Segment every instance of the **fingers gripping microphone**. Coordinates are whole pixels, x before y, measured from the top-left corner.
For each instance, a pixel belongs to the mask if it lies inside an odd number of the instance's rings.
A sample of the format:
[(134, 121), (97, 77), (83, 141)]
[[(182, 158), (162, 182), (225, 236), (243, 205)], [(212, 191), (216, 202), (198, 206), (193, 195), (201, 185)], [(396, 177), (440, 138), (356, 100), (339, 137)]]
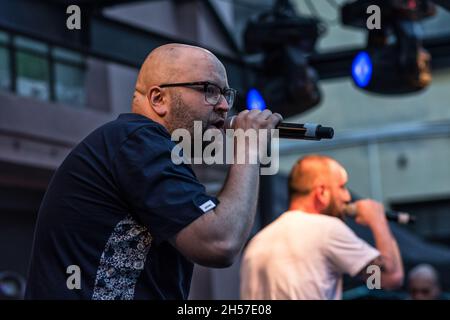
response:
[[(387, 220), (396, 222), (400, 224), (410, 224), (415, 222), (415, 217), (411, 215), (408, 213), (403, 212), (389, 211), (389, 210), (385, 212), (386, 218)], [(350, 203), (345, 207), (344, 211), (346, 215), (352, 217), (356, 217), (357, 213), (356, 204), (354, 203)]]
[[(319, 124), (309, 123), (301, 124), (280, 122), (276, 127), (279, 131), (279, 137), (281, 138), (305, 140), (311, 140), (332, 139), (334, 135), (334, 131), (332, 127), (324, 127)], [(225, 129), (229, 129), (233, 128), (233, 124), (235, 117), (233, 116), (226, 119), (224, 125)]]

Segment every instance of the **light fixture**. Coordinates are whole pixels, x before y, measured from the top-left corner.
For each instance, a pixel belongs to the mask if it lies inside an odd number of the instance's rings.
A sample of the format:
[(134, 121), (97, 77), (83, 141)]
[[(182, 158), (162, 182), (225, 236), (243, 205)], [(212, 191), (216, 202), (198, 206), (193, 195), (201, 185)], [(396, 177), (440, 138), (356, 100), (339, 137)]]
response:
[(277, 0), (274, 6), (270, 11), (262, 13), (255, 19), (249, 21), (244, 32), (245, 51), (250, 54), (262, 54), (262, 61), (258, 66), (259, 72), (253, 84), (258, 89), (270, 109), (287, 116), (295, 115), (310, 109), (318, 104), (321, 98), (321, 93), (318, 86), (318, 74), (308, 63), (308, 57), (314, 50), (317, 39), (324, 32), (324, 27), (317, 18), (299, 16), (295, 11), (291, 3), (287, 0)]

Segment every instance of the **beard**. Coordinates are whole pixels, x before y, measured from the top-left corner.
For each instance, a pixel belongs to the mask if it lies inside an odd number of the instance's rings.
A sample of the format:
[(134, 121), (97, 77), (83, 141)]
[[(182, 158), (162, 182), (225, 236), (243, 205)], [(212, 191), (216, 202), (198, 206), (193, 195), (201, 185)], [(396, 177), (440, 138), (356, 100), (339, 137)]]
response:
[(168, 126), (168, 130), (171, 134), (175, 130), (180, 128), (188, 130), (192, 138), (194, 135), (194, 121), (202, 121), (202, 134), (204, 133), (207, 127), (207, 121), (200, 119), (196, 119), (189, 110), (178, 94), (173, 94), (172, 97), (173, 101), (173, 105), (171, 107), (170, 117), (167, 126)]
[[(215, 118), (219, 117), (221, 118), (225, 118), (226, 114), (220, 113), (214, 113), (210, 114), (208, 119), (199, 119), (198, 115), (192, 113), (187, 106), (183, 101), (180, 95), (175, 93), (172, 97), (173, 103), (171, 107), (170, 117), (166, 127), (171, 135), (174, 130), (181, 128), (187, 130), (190, 134), (191, 139), (190, 143), (191, 147), (191, 155), (195, 155), (195, 151), (194, 149), (196, 144), (194, 140), (199, 138), (201, 142), (201, 150), (202, 154), (207, 146), (214, 142), (217, 143), (216, 138), (212, 139), (211, 141), (207, 141), (203, 140), (204, 134), (208, 127), (211, 121), (211, 117)], [(201, 137), (196, 137), (194, 133), (194, 121), (201, 121), (202, 127), (201, 133)], [(215, 156), (215, 148), (212, 153), (212, 156)], [(218, 143), (224, 143), (221, 139)]]
[(327, 215), (336, 217), (342, 219), (344, 218), (344, 215), (342, 211), (334, 198), (332, 198), (329, 204), (323, 211), (323, 213)]

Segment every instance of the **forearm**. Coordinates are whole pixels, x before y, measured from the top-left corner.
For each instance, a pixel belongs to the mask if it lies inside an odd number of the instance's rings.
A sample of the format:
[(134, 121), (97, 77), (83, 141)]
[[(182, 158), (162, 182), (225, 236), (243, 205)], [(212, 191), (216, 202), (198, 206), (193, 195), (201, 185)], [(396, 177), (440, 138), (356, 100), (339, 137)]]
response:
[(248, 237), (253, 224), (256, 211), (259, 189), (259, 165), (255, 164), (235, 164), (230, 167), (229, 174), (222, 190), (218, 196), (220, 203), (215, 210), (215, 225), (217, 228), (217, 235), (237, 250), (240, 250)]
[[(259, 150), (258, 146), (250, 143), (250, 136), (248, 142), (235, 144), (234, 163), (230, 168), (225, 184), (218, 196), (220, 203), (213, 209), (201, 216), (177, 233), (170, 241), (176, 248), (192, 261), (206, 266), (221, 267), (226, 267), (232, 264), (248, 237), (255, 217), (259, 189), (259, 164), (249, 164)], [(262, 129), (273, 129), (282, 118), (279, 114), (273, 114), (267, 109), (261, 112), (257, 110), (243, 111), (235, 118), (234, 129), (242, 129), (244, 132), (249, 129), (258, 131)], [(238, 161), (242, 155), (246, 155), (247, 164), (237, 164), (243, 161)]]
[(221, 191), (218, 196), (220, 202), (215, 209), (211, 210), (197, 219), (178, 233), (174, 238), (170, 239), (171, 244), (173, 245), (189, 259), (194, 262), (209, 267), (227, 267), (231, 265), (247, 239), (253, 223), (256, 210), (256, 205), (258, 196), (259, 176), (259, 165), (233, 165), (230, 168), (226, 181)]
[(397, 243), (390, 230), (387, 222), (385, 219), (379, 221), (371, 226), (370, 227), (372, 231), (375, 241), (376, 247), (380, 252), (381, 256), (381, 266), (383, 274), (396, 275), (394, 277), (403, 278), (403, 267), (400, 252)]

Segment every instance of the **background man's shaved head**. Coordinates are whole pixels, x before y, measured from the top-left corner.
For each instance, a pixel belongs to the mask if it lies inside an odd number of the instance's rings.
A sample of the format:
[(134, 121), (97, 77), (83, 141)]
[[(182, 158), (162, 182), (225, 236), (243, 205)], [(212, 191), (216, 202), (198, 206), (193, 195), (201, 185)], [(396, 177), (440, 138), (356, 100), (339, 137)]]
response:
[(431, 265), (427, 264), (420, 264), (411, 270), (408, 276), (409, 281), (413, 280), (417, 278), (421, 278), (426, 279), (431, 281), (435, 284), (438, 284), (439, 280), (439, 279), (438, 275), (436, 271)]
[(429, 300), (440, 299), (441, 291), (439, 277), (438, 273), (434, 267), (428, 264), (420, 264), (411, 270), (408, 275), (408, 290), (412, 299), (417, 300)]
[(145, 95), (150, 87), (155, 85), (159, 85), (163, 83), (193, 81), (188, 79), (182, 79), (188, 76), (198, 68), (199, 64), (205, 64), (206, 61), (213, 65), (225, 74), (225, 70), (221, 62), (209, 51), (203, 48), (182, 44), (166, 44), (155, 49), (147, 56), (139, 72), (136, 84), (136, 91)]
[(300, 159), (292, 169), (289, 178), (289, 193), (291, 197), (295, 194), (302, 196), (308, 195), (313, 189), (313, 188), (319, 184), (325, 184), (332, 179), (333, 171), (340, 167), (340, 166), (335, 160), (329, 157), (320, 155), (310, 155)]

